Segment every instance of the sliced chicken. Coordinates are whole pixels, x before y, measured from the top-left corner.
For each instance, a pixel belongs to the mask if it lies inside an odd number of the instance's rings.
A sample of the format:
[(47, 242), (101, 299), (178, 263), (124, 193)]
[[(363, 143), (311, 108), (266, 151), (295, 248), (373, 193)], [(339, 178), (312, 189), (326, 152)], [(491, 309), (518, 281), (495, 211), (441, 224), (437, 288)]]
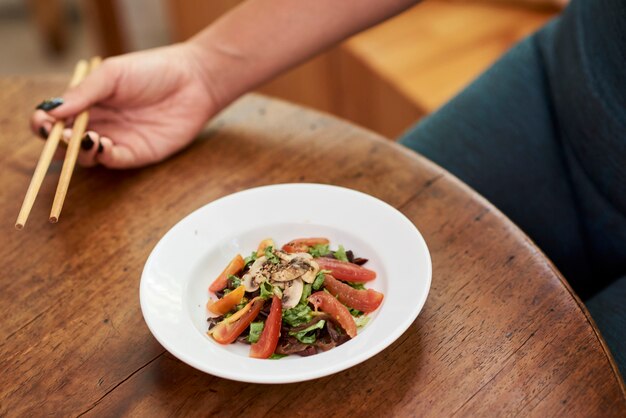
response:
[(296, 253), (290, 254), (280, 251), (276, 251), (275, 253), (285, 267), (284, 268), (271, 275), (271, 279), (277, 281), (289, 281), (294, 279), (300, 277), (307, 283), (312, 283), (319, 271), (319, 265), (315, 262), (310, 254), (306, 253)]
[(308, 271), (310, 267), (308, 264), (304, 265), (299, 264), (297, 261), (292, 261), (287, 264), (281, 264), (280, 267), (271, 273), (270, 278), (272, 281), (283, 282), (291, 281), (301, 277)]

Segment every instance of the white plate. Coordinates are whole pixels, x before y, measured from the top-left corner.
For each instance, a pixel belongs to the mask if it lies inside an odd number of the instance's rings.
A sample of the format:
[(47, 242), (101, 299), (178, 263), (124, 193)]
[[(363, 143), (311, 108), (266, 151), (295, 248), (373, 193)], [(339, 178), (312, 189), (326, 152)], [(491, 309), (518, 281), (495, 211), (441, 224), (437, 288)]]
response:
[[(140, 303), (147, 325), (158, 341), (177, 358), (200, 370), (222, 378), (255, 383), (288, 383), (318, 378), (347, 369), (375, 355), (395, 341), (414, 321), (426, 300), (431, 282), (431, 260), (426, 244), (415, 226), (395, 208), (367, 194), (340, 187), (316, 184), (282, 184), (251, 189), (230, 195), (210, 203), (187, 216), (166, 233), (153, 250), (144, 267), (140, 285)], [(280, 246), (295, 237), (322, 236), (329, 238), (334, 246), (339, 244), (370, 260), (367, 267), (378, 272), (378, 278), (367, 285), (384, 293), (383, 303), (357, 337), (338, 347), (310, 357), (291, 356), (278, 360), (261, 360), (248, 357), (249, 346), (238, 343), (225, 346), (219, 344), (206, 335), (207, 330), (205, 304), (208, 298), (208, 286), (236, 254), (249, 255), (263, 238), (272, 237)]]

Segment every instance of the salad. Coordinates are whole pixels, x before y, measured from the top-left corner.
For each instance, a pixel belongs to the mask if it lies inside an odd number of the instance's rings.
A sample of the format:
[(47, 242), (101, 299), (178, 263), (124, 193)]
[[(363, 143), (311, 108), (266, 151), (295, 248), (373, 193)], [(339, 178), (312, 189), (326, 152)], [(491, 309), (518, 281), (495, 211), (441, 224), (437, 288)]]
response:
[(217, 298), (210, 298), (207, 304), (208, 318), (208, 335), (220, 344), (243, 343), (250, 345), (250, 357), (263, 359), (283, 357), (292, 354), (307, 356), (332, 349), (357, 336), (357, 329), (366, 325), (369, 320), (368, 314), (376, 310), (383, 301), (383, 294), (372, 289), (366, 289), (364, 284), (377, 278), (375, 272), (364, 267), (368, 260), (354, 256), (353, 251), (346, 251), (342, 245), (331, 251), (329, 240), (325, 238), (303, 238), (292, 240), (277, 250), (272, 239), (264, 239), (255, 250), (245, 259), (238, 253), (209, 287), (209, 291)]

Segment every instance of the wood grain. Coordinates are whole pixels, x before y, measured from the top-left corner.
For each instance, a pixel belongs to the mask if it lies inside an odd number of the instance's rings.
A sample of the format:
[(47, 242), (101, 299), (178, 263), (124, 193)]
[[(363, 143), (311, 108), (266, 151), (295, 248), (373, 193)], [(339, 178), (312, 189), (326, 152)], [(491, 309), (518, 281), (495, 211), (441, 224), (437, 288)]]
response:
[[(248, 95), (219, 116), (190, 148), (159, 165), (139, 170), (76, 169), (67, 197), (62, 221), (48, 225), (46, 216), (60, 166), (53, 164), (26, 229), (14, 232), (12, 223), (42, 144), (28, 132), (27, 118), (38, 98), (56, 95), (63, 87), (63, 78), (0, 78), (0, 212), (3, 230), (0, 248), (1, 285), (0, 300), (0, 416), (285, 416), (434, 416), (579, 416), (618, 417), (626, 415), (626, 398), (623, 383), (585, 310), (552, 265), (530, 241), (498, 211), (448, 173), (415, 154), (353, 125), (290, 104)], [(218, 197), (257, 185), (303, 181), (336, 184), (367, 192), (397, 207), (417, 225), (428, 243), (433, 259), (433, 283), (429, 298), (417, 321), (392, 346), (370, 360), (338, 374), (307, 383), (284, 385), (255, 385), (229, 381), (202, 373), (173, 358), (156, 342), (145, 325), (139, 307), (139, 278), (146, 258), (160, 237), (183, 216)], [(293, 409), (294, 399), (306, 393), (307, 405)]]

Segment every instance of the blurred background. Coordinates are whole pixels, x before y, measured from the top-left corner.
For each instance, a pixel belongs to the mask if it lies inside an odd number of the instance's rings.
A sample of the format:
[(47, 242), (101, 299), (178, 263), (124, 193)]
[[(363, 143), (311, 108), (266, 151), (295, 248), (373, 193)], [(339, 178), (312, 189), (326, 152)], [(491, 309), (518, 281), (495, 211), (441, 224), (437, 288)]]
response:
[[(260, 88), (261, 92), (313, 107), (348, 119), (391, 138), (396, 137), (416, 121), (442, 105), (519, 40), (537, 29), (558, 13), (564, 0), (428, 0), (399, 16), (354, 37)], [(185, 40), (233, 7), (242, 0), (0, 0), (0, 70), (0, 75), (15, 74), (63, 73), (69, 75), (78, 59), (98, 54), (105, 57)]]

